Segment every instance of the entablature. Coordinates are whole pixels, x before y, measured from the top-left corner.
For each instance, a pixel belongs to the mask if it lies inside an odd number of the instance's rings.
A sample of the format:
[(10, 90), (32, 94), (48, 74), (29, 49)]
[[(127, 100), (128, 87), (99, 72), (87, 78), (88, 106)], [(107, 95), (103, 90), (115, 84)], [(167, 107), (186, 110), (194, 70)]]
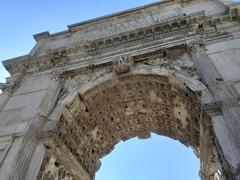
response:
[[(76, 43), (65, 47), (51, 49), (47, 49), (46, 53), (39, 56), (31, 55), (22, 56), (22, 57), (4, 61), (3, 63), (6, 69), (12, 74), (24, 72), (32, 73), (61, 68), (61, 67), (72, 66), (87, 64), (90, 66), (96, 66), (94, 65), (108, 62), (109, 57), (113, 57), (118, 54), (123, 54), (151, 48), (165, 48), (168, 46), (175, 46), (180, 44), (184, 44), (186, 40), (201, 37), (205, 43), (214, 43), (217, 41), (226, 40), (226, 38), (239, 38), (239, 34), (230, 31), (234, 26), (235, 30), (239, 25), (240, 14), (239, 5), (235, 4), (228, 7), (228, 11), (223, 13), (212, 15), (208, 15), (203, 11), (197, 12), (189, 15), (183, 14), (180, 16), (175, 16), (167, 21), (161, 21), (157, 22), (153, 25), (145, 25), (146, 27), (136, 29), (136, 30), (119, 33), (117, 35), (101, 38), (83, 43), (83, 42)], [(51, 35), (47, 32), (45, 32), (35, 36), (36, 39), (48, 38)]]

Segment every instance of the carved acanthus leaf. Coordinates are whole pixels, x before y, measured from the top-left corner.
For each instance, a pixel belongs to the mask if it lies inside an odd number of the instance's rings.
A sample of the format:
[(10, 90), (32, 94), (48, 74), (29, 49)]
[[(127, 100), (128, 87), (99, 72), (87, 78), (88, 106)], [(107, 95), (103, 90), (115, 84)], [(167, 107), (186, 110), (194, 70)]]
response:
[(126, 73), (130, 71), (131, 67), (133, 64), (132, 58), (131, 58), (127, 56), (121, 56), (113, 60), (114, 68), (115, 71), (117, 75), (120, 75)]

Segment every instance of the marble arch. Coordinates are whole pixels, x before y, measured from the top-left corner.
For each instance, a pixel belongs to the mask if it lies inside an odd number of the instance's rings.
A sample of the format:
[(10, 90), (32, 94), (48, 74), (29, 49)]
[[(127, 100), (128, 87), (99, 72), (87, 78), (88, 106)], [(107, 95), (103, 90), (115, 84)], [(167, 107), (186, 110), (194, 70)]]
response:
[[(154, 73), (154, 68), (151, 69), (142, 67), (142, 63), (137, 63), (133, 66), (126, 64), (131, 70), (119, 75), (117, 72), (119, 64), (113, 68), (114, 70), (103, 75), (96, 70), (95, 74), (103, 78), (94, 83), (95, 78), (91, 78), (88, 88), (81, 86), (71, 90), (62, 98), (50, 117), (59, 117), (45, 125), (47, 130), (39, 136), (40, 141), (52, 152), (54, 148), (57, 164), (68, 164), (65, 159), (60, 157), (73, 156), (82, 168), (82, 174), (72, 167), (72, 164), (66, 166), (67, 169), (72, 169), (73, 178), (81, 179), (85, 173), (86, 179), (92, 179), (99, 168), (101, 164), (100, 159), (112, 151), (115, 144), (122, 140), (124, 141), (130, 138), (137, 136), (140, 138), (148, 138), (151, 132), (178, 140), (185, 145), (192, 147), (195, 153), (201, 160), (202, 168), (208, 176), (213, 176), (219, 168), (222, 171), (214, 143), (210, 120), (204, 111), (201, 106), (201, 93), (207, 89), (200, 81), (181, 75), (169, 76), (170, 72), (165, 71), (165, 75), (161, 75)], [(209, 137), (207, 154), (201, 153), (201, 148), (205, 148), (200, 146), (200, 130), (203, 125), (205, 126), (207, 135), (203, 138)], [(81, 78), (81, 74), (65, 81), (68, 89), (70, 84)], [(44, 177), (49, 171), (45, 163), (39, 177)], [(67, 150), (62, 150), (61, 146), (65, 146)], [(205, 119), (206, 123), (199, 123)], [(142, 71), (137, 72), (140, 66)], [(58, 107), (63, 107), (60, 112)], [(49, 132), (49, 126), (53, 128)], [(122, 62), (119, 66), (123, 67)], [(152, 56), (151, 60), (155, 60)], [(59, 143), (61, 144), (58, 148)]]
[(36, 44), (29, 54), (3, 61), (5, 67), (11, 75), (5, 83), (0, 83), (1, 92), (0, 97), (0, 174), (1, 180), (73, 180), (93, 180), (95, 173), (100, 166), (99, 158), (109, 153), (116, 143), (122, 140), (136, 136), (146, 139), (151, 131), (174, 138), (193, 148), (201, 163), (200, 175), (202, 180), (240, 180), (240, 109), (239, 105), (240, 95), (240, 32), (240, 4), (230, 0), (165, 0), (159, 2), (68, 26), (68, 30), (53, 34), (45, 32), (34, 35)]

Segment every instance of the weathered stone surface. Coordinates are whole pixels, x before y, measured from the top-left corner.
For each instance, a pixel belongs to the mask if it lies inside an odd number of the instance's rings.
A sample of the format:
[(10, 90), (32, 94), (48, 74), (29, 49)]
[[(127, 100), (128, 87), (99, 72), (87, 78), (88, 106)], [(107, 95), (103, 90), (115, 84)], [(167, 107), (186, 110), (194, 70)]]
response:
[(240, 65), (239, 61), (240, 49), (239, 31), (240, 27), (240, 5), (230, 0), (178, 0), (170, 1), (166, 0), (146, 6), (118, 13), (69, 26), (67, 31), (54, 34), (46, 32), (35, 35), (36, 45), (28, 55), (4, 61), (4, 65), (11, 75), (5, 83), (0, 83), (0, 88), (3, 92), (0, 96), (0, 177), (4, 180), (31, 179), (46, 180), (50, 179), (81, 180), (93, 180), (96, 172), (101, 166), (100, 159), (112, 151), (115, 144), (133, 137), (148, 138), (151, 132), (170, 137), (180, 141), (187, 146), (191, 146), (201, 163), (200, 176), (202, 180), (240, 180), (240, 118), (239, 98), (240, 92)]
[(39, 173), (38, 173), (40, 170), (41, 165), (43, 161), (46, 151), (44, 146), (40, 144), (40, 145), (37, 146), (35, 151), (33, 155), (32, 156), (31, 161), (29, 163), (27, 171), (25, 175), (24, 174), (24, 179), (26, 180), (30, 180), (37, 179), (37, 177)]
[(12, 142), (10, 142), (7, 153), (6, 154), (4, 159), (2, 160), (0, 172), (1, 174), (1, 179), (6, 180), (10, 179), (9, 178), (9, 174), (10, 174), (12, 170), (13, 169), (9, 167), (12, 167), (16, 160), (17, 154), (21, 146), (22, 140), (22, 138), (17, 138)]

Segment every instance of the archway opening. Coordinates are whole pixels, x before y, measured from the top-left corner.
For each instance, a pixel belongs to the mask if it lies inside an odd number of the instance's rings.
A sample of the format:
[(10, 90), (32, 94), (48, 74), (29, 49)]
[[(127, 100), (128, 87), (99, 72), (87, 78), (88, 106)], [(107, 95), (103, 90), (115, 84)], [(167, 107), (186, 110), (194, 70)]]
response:
[[(73, 173), (79, 174), (78, 177), (86, 176), (82, 179), (94, 179), (96, 173), (99, 169), (101, 165), (99, 160), (111, 152), (116, 144), (123, 140), (124, 141), (137, 137), (144, 139), (149, 137), (150, 133), (154, 133), (177, 140), (186, 146), (191, 147), (197, 156), (199, 156), (200, 150), (200, 130), (201, 108), (199, 98), (199, 94), (188, 88), (182, 79), (176, 77), (172, 77), (150, 74), (142, 74), (130, 75), (126, 74), (112, 80), (106, 81), (93, 87), (89, 87), (86, 91), (79, 93), (75, 96), (66, 104), (62, 114), (56, 123), (54, 134), (50, 141), (46, 137), (50, 134), (43, 135), (45, 143), (48, 147), (59, 147), (56, 153), (59, 162), (65, 165), (67, 169), (74, 167)], [(67, 155), (69, 158), (62, 158)], [(74, 159), (75, 166), (72, 165)]]
[(121, 179), (128, 180), (136, 179), (141, 180), (151, 179), (186, 180), (200, 180), (199, 173), (200, 165), (200, 161), (194, 153), (191, 148), (187, 147), (179, 142), (170, 138), (162, 136), (157, 135), (152, 133), (150, 138), (146, 140), (140, 140), (137, 138), (133, 138), (125, 142), (121, 142), (117, 144), (112, 152), (108, 155), (101, 159), (102, 166), (96, 174), (95, 180), (123, 180)]
[[(195, 92), (186, 87), (181, 79), (174, 77), (169, 77), (157, 75), (146, 75), (140, 74), (138, 75), (129, 75), (118, 77), (118, 79), (107, 81), (90, 89), (81, 95), (79, 94), (71, 103), (67, 105), (63, 114), (59, 121), (57, 128), (57, 134), (62, 141), (66, 145), (90, 176), (92, 179), (95, 175), (95, 173), (100, 167), (100, 159), (111, 152), (115, 145), (122, 140), (130, 139), (137, 136), (140, 138), (147, 138), (151, 132), (178, 140), (187, 146), (191, 146), (198, 155), (199, 151), (199, 127), (200, 109), (199, 100)], [(73, 136), (67, 137), (68, 131)]]

